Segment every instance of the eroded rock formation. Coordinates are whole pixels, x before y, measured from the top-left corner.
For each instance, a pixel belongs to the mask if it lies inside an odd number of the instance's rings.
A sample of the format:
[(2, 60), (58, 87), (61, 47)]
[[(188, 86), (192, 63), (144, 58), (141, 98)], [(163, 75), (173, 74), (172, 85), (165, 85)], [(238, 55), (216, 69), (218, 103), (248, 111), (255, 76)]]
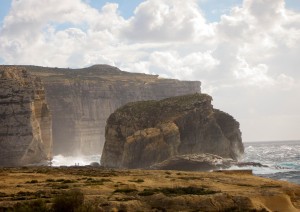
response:
[(14, 67), (10, 67), (3, 69), (0, 66), (0, 166), (13, 166), (24, 165), (32, 163), (38, 163), (44, 160), (50, 159), (52, 155), (52, 129), (51, 116), (45, 98), (45, 91), (40, 79), (37, 77), (33, 76), (23, 69)]
[(230, 115), (219, 110), (214, 109), (211, 103), (212, 98), (205, 94), (200, 94), (196, 94), (173, 97), (158, 101), (143, 101), (127, 104), (117, 110), (108, 118), (106, 128), (105, 136), (106, 140), (103, 151), (101, 161), (101, 165), (109, 167), (128, 168), (147, 168), (154, 164), (161, 162), (177, 155), (183, 155), (199, 153), (208, 153), (217, 155), (222, 157), (236, 159), (242, 154), (244, 150), (241, 138), (241, 133), (239, 129), (239, 123)]
[(19, 66), (40, 77), (45, 85), (47, 100), (50, 109), (52, 113), (53, 125), (53, 132), (54, 154), (72, 154), (76, 153), (89, 154), (101, 154), (103, 146), (105, 141), (104, 137), (106, 121), (110, 114), (119, 107), (129, 102), (135, 101), (155, 99), (156, 100), (178, 95), (182, 95), (190, 93), (200, 92), (200, 82), (196, 81), (183, 81), (168, 79), (162, 79), (155, 75), (150, 75), (124, 72), (115, 67), (104, 65), (96, 65), (88, 68), (78, 69), (69, 69), (51, 68), (32, 66)]
[(150, 167), (151, 169), (166, 170), (173, 170), (194, 171), (207, 171), (221, 169), (225, 169), (236, 163), (234, 160), (206, 153), (201, 153), (203, 154), (198, 154), (178, 155), (174, 156), (160, 163), (155, 164)]

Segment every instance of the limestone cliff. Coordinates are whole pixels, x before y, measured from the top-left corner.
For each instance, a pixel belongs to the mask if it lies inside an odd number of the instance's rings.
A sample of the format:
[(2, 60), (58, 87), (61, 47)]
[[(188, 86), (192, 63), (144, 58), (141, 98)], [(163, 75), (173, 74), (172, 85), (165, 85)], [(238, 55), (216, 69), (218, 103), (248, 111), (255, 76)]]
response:
[(20, 66), (33, 74), (39, 76), (45, 84), (46, 95), (49, 106), (52, 113), (53, 123), (53, 132), (54, 154), (72, 154), (76, 153), (91, 154), (101, 154), (105, 140), (104, 137), (106, 121), (110, 114), (120, 107), (128, 102), (153, 99), (156, 100), (178, 95), (182, 95), (190, 93), (200, 92), (200, 82), (194, 81), (183, 81), (168, 79), (162, 79), (155, 75), (150, 75), (124, 72), (115, 67), (104, 65), (96, 65), (88, 68), (78, 69), (69, 69), (51, 68), (32, 66)]
[(24, 165), (32, 163), (37, 163), (50, 158), (52, 153), (52, 129), (51, 116), (45, 98), (45, 93), (44, 88), (39, 78), (31, 75), (25, 70), (20, 68), (10, 67), (4, 69), (0, 67), (0, 166), (7, 166)]
[(101, 160), (101, 164), (108, 167), (137, 168), (147, 168), (154, 164), (165, 160), (176, 155), (182, 155), (198, 153), (209, 153), (228, 158), (236, 159), (242, 154), (244, 150), (241, 138), (241, 133), (239, 129), (239, 123), (231, 116), (219, 110), (214, 109), (211, 103), (212, 98), (205, 94), (199, 94), (195, 94), (169, 98), (159, 101), (142, 101), (128, 104), (118, 109), (108, 118), (107, 123), (105, 137), (106, 139)]

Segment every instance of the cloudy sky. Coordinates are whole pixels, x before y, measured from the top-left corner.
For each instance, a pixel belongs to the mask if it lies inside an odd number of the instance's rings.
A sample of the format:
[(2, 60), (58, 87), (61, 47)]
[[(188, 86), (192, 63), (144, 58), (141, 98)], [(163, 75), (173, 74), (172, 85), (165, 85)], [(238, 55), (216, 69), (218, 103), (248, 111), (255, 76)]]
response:
[(200, 80), (202, 84), (202, 91), (212, 95), (214, 106), (231, 114), (240, 122), (244, 141), (293, 140), (300, 140), (300, 5), (299, 0), (164, 0), (114, 0), (108, 1), (94, 0), (0, 0), (0, 64), (30, 64), (57, 67), (84, 67), (96, 64), (108, 64), (116, 66), (123, 70), (134, 72), (141, 72), (185, 80)]

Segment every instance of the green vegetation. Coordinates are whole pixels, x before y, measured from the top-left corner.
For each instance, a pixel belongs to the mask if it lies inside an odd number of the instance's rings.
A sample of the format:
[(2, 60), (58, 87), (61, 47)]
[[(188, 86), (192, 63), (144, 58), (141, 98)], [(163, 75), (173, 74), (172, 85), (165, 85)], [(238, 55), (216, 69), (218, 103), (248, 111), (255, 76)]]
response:
[(74, 189), (74, 190), (67, 191), (56, 197), (55, 197), (53, 205), (53, 210), (59, 212), (57, 211), (66, 212), (73, 212), (79, 209), (83, 205), (84, 201), (84, 197), (83, 193), (79, 190), (78, 189)]
[(55, 184), (51, 186), (53, 187), (51, 188), (58, 189), (68, 189), (69, 187), (69, 185), (66, 185), (62, 184), (64, 185), (60, 184)]
[(150, 189), (144, 189), (144, 191), (139, 193), (140, 196), (148, 196), (152, 195), (156, 193), (162, 193), (167, 196), (171, 196), (188, 195), (206, 195), (218, 193), (216, 191), (208, 190), (203, 188), (193, 187), (176, 187), (174, 188), (168, 188)]
[(129, 180), (129, 182), (142, 183), (145, 181), (142, 179), (137, 179), (135, 180)]
[(194, 94), (172, 97), (159, 101), (149, 100), (151, 101), (142, 101), (132, 102), (125, 105), (116, 110), (114, 114), (108, 119), (108, 123), (118, 122), (117, 120), (123, 123), (129, 123), (142, 126), (141, 128), (145, 128), (145, 120), (147, 120), (147, 126), (154, 126), (162, 121), (166, 122), (184, 111), (190, 110), (193, 107), (200, 107), (201, 105), (211, 101), (211, 97), (205, 94), (194, 93)]
[(0, 192), (0, 197), (7, 197), (8, 195), (6, 193), (2, 192)]
[(203, 180), (203, 178), (195, 177), (191, 176), (189, 177), (178, 177), (178, 179), (187, 180), (187, 181), (190, 180)]
[(85, 184), (90, 185), (103, 185), (104, 182), (111, 182), (111, 181), (110, 179), (100, 178), (102, 179), (87, 178), (85, 182)]
[(261, 188), (279, 188), (282, 186), (280, 185), (275, 185), (269, 184), (271, 185), (262, 185)]
[[(39, 199), (31, 202), (19, 203), (15, 204), (14, 208), (8, 211), (23, 212), (33, 212), (31, 211), (38, 212), (44, 212), (51, 211), (47, 206), (44, 200)], [(1, 211), (1, 207), (0, 209)]]
[(253, 185), (240, 183), (236, 185), (240, 186), (251, 187), (255, 187)]
[(117, 189), (113, 192), (116, 193), (127, 193), (125, 194), (129, 193), (136, 192), (138, 191), (135, 189), (126, 188), (124, 189)]
[(64, 179), (60, 178), (62, 179), (58, 179), (54, 181), (56, 182), (67, 183), (74, 183), (75, 181), (74, 180)]
[(38, 183), (38, 180), (30, 180), (32, 181), (28, 181), (25, 183), (30, 184)]
[[(63, 192), (55, 196), (53, 200), (53, 204), (47, 204), (51, 202), (49, 200), (45, 201), (45, 200), (40, 198), (36, 200), (17, 202), (13, 207), (5, 208), (0, 207), (0, 211), (17, 212), (74, 212), (89, 212), (96, 211), (95, 205), (93, 205), (90, 203), (84, 204), (84, 195), (81, 191), (77, 189), (67, 191)], [(38, 195), (36, 193), (26, 192), (20, 192), (17, 194), (20, 198), (14, 200), (27, 200), (26, 196)]]
[(75, 183), (75, 181), (73, 180), (68, 180), (64, 179), (66, 180), (62, 181), (62, 183)]

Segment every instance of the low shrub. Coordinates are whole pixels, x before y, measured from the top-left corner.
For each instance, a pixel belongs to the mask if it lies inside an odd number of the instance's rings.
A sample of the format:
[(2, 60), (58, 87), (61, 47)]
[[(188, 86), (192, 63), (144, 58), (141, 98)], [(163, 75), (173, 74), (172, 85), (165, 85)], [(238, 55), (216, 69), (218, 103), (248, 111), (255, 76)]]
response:
[(3, 192), (0, 192), (0, 197), (5, 197), (9, 196), (9, 195)]
[(101, 179), (97, 179), (89, 178), (87, 179), (86, 179), (85, 183), (88, 184), (99, 185), (103, 185), (104, 182), (112, 182), (110, 181), (112, 180), (103, 178)]
[(25, 183), (30, 184), (38, 183), (38, 180), (30, 180), (32, 181), (28, 181)]
[(142, 183), (145, 181), (142, 179), (137, 179), (135, 180), (129, 180), (129, 182)]
[(176, 187), (174, 188), (167, 188), (149, 189), (143, 189), (145, 190), (141, 192), (137, 195), (144, 196), (148, 196), (152, 195), (156, 193), (162, 193), (167, 196), (171, 196), (186, 195), (205, 195), (217, 193), (216, 191), (208, 190), (203, 188), (193, 187)]
[(116, 193), (130, 193), (138, 191), (135, 189), (126, 188), (124, 189), (117, 189), (113, 192)]
[(50, 211), (46, 204), (44, 200), (38, 199), (40, 200), (31, 201), (33, 202), (18, 203), (14, 205), (13, 211), (18, 212), (33, 212), (31, 211), (38, 212), (46, 212)]
[(84, 201), (84, 194), (78, 189), (74, 189), (69, 191), (64, 192), (60, 195), (55, 197), (54, 200), (53, 206), (53, 211), (58, 212), (73, 212), (80, 208), (83, 205)]

